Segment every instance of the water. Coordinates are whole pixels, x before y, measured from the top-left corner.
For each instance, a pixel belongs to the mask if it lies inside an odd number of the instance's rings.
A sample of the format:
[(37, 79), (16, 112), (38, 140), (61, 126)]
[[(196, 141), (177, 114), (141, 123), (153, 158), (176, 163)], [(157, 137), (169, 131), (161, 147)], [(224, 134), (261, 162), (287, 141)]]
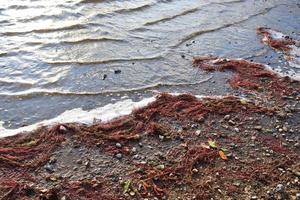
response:
[(128, 98), (137, 101), (158, 91), (177, 92), (190, 92), (194, 94), (224, 94), (230, 89), (218, 82), (227, 76), (218, 72), (214, 77), (191, 67), (192, 57), (211, 54), (227, 57), (252, 59), (276, 67), (281, 66), (284, 70), (289, 68), (272, 50), (261, 43), (254, 29), (260, 26), (265, 26), (279, 30), (295, 38), (299, 38), (300, 23), (300, 0), (145, 0), (141, 1), (133, 0), (73, 0), (1, 0), (0, 5), (0, 118), (6, 128), (16, 128), (53, 118), (66, 111), (76, 108), (89, 110)]

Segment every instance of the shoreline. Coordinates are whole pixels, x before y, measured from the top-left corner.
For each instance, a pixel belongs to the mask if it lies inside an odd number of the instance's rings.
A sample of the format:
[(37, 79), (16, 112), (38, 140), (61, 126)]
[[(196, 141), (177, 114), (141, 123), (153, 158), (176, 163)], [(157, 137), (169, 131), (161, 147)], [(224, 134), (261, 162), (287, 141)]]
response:
[[(233, 95), (217, 98), (208, 97), (198, 98), (190, 94), (171, 95), (162, 93), (142, 106), (132, 106), (133, 112), (114, 119), (88, 125), (72, 123), (59, 124), (52, 127), (41, 127), (30, 133), (0, 138), (0, 198), (5, 199), (149, 199), (269, 199), (299, 199), (300, 153), (299, 137), (300, 129), (300, 82), (287, 77), (282, 77), (271, 71), (261, 64), (239, 59), (221, 59), (217, 57), (200, 57), (194, 59), (193, 65), (209, 73), (229, 71), (234, 73), (228, 81), (233, 90), (244, 98), (239, 98)], [(288, 54), (290, 49), (281, 47), (277, 50)], [(277, 38), (268, 37), (271, 41)], [(279, 44), (292, 45), (284, 42)]]

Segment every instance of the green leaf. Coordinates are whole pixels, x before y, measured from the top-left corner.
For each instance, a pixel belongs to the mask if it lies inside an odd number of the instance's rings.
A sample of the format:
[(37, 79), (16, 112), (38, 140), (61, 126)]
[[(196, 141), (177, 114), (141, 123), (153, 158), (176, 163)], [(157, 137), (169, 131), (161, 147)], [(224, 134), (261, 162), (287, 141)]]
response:
[(127, 193), (131, 184), (131, 180), (128, 180), (124, 182), (123, 191), (123, 193)]
[(224, 148), (220, 148), (220, 151), (221, 149), (224, 153), (229, 151), (227, 150), (229, 149)]
[(209, 146), (213, 148), (217, 148), (216, 142), (210, 139), (208, 141)]

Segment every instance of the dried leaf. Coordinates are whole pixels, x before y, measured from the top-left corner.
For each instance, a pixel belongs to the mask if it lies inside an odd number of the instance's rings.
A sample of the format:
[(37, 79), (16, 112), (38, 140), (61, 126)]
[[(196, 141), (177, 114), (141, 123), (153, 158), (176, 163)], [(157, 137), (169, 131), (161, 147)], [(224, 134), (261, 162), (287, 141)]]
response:
[(224, 152), (220, 150), (219, 153), (220, 157), (224, 160), (228, 160), (228, 159)]
[(217, 148), (216, 142), (210, 139), (208, 141), (209, 146), (213, 148)]

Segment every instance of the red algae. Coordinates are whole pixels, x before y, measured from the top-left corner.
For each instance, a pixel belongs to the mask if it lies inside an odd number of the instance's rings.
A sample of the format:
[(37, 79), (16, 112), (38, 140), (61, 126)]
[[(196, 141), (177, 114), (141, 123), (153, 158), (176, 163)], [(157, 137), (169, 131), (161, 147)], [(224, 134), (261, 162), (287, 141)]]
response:
[(257, 33), (263, 36), (263, 37), (262, 41), (266, 44), (275, 49), (278, 50), (286, 52), (288, 52), (291, 50), (291, 46), (296, 44), (296, 41), (291, 38), (288, 36), (282, 34), (269, 28), (264, 27), (260, 27), (257, 29)]
[(241, 88), (249, 90), (252, 94), (253, 90), (257, 91), (263, 91), (267, 93), (271, 93), (270, 96), (274, 96), (289, 95), (295, 92), (300, 92), (300, 85), (298, 81), (293, 80), (288, 77), (282, 77), (276, 73), (269, 70), (264, 65), (244, 60), (232, 59), (224, 59), (216, 57), (199, 57), (195, 58), (193, 63), (195, 67), (198, 67), (204, 70), (209, 71), (219, 71), (232, 70), (235, 74), (229, 81), (231, 86), (236, 89)]

